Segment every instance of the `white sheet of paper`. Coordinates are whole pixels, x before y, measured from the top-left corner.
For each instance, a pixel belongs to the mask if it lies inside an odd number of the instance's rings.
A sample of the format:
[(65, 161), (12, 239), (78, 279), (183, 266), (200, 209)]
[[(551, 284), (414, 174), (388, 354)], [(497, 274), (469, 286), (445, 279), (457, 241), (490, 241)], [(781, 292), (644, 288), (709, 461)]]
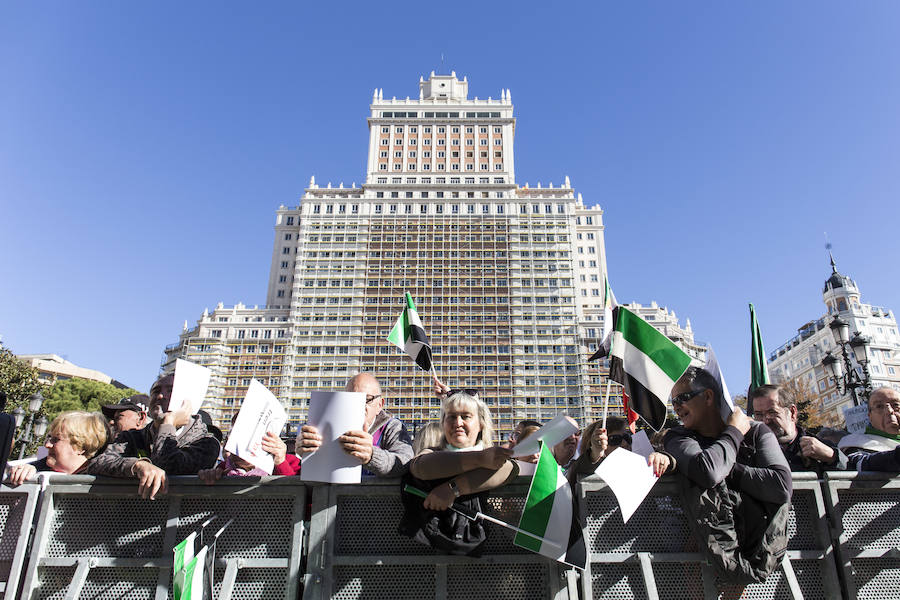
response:
[(251, 463), (269, 474), (273, 472), (274, 467), (273, 456), (261, 448), (262, 439), (266, 432), (280, 433), (287, 418), (284, 408), (276, 396), (257, 380), (252, 379), (225, 446), (226, 450)]
[(513, 449), (513, 456), (522, 456), (540, 453), (540, 445), (538, 442), (542, 440), (547, 445), (552, 447), (579, 430), (578, 424), (564, 413), (561, 413), (552, 420), (544, 425), (537, 431), (529, 436), (523, 441), (517, 444)]
[(186, 404), (191, 405), (190, 414), (196, 414), (200, 409), (205, 399), (211, 373), (210, 369), (189, 361), (181, 359), (176, 359), (176, 367), (172, 393), (168, 409), (172, 412), (179, 410)]
[(312, 392), (309, 406), (308, 423), (316, 427), (323, 440), (319, 449), (304, 460), (301, 471), (301, 480), (334, 483), (360, 483), (362, 469), (359, 461), (343, 451), (337, 439), (347, 431), (363, 429), (365, 418), (365, 393), (340, 391), (338, 392)]
[(623, 522), (627, 522), (643, 501), (658, 479), (644, 457), (621, 448), (617, 448), (607, 457), (601, 463), (595, 472), (599, 476), (609, 485), (616, 497), (622, 514)]
[(532, 463), (516, 460), (517, 465), (519, 469), (519, 476), (523, 476), (532, 475), (535, 473), (537, 465), (534, 463)]
[(654, 450), (648, 437), (645, 430), (640, 430), (633, 436), (632, 443), (632, 452), (641, 456), (647, 459)]
[(846, 430), (850, 433), (863, 433), (869, 423), (868, 418), (868, 408), (866, 404), (861, 404), (863, 405), (842, 408), (845, 419), (845, 424)]

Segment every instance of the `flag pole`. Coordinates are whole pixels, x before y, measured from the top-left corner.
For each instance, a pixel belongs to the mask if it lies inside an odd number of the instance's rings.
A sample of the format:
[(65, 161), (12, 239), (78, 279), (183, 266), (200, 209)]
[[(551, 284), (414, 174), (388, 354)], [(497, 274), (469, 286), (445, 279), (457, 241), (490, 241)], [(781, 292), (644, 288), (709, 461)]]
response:
[[(448, 509), (472, 521), (482, 519), (504, 527), (558, 549), (562, 548), (554, 542), (532, 533), (519, 528), (499, 519), (487, 515), (479, 511), (470, 511), (451, 505)], [(404, 491), (424, 499), (428, 496), (424, 491), (408, 484), (404, 485)]]
[(608, 413), (610, 388), (611, 383), (608, 377), (606, 387), (606, 391), (604, 397), (603, 409), (602, 414), (602, 423), (601, 427), (604, 431), (606, 429), (606, 425)]

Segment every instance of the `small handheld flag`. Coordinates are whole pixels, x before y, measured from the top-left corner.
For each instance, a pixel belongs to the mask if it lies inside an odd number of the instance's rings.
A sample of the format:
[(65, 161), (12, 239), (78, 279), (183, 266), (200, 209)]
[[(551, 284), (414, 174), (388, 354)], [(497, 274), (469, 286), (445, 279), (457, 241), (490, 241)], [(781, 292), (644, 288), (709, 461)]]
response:
[(749, 303), (750, 315), (751, 341), (751, 364), (750, 385), (748, 391), (748, 400), (747, 405), (748, 413), (752, 414), (753, 410), (751, 395), (754, 390), (762, 385), (769, 384), (770, 380), (767, 368), (766, 359), (759, 326), (756, 316), (754, 304)]
[(400, 316), (386, 339), (402, 350), (413, 359), (419, 367), (426, 371), (432, 371), (432, 365), (431, 346), (416, 310), (412, 297), (409, 292), (405, 292), (406, 304)]

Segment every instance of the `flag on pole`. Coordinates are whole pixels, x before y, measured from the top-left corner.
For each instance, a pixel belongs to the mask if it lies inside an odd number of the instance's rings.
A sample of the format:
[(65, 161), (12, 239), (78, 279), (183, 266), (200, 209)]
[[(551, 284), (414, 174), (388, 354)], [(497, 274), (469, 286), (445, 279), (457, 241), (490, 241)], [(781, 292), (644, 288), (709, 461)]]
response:
[(518, 546), (581, 569), (586, 568), (587, 554), (582, 531), (574, 506), (572, 490), (562, 470), (555, 460), (549, 447), (542, 442), (540, 456), (529, 489), (524, 510), (519, 522), (519, 528), (544, 540), (520, 533), (515, 536), (514, 544)]
[(640, 415), (657, 432), (663, 427), (666, 416), (666, 401), (675, 383), (687, 369), (691, 361), (690, 356), (643, 319), (623, 306), (614, 309), (614, 328), (610, 353), (610, 378), (624, 386), (624, 392), (629, 398), (630, 408)]
[(409, 292), (405, 293), (406, 305), (397, 321), (386, 339), (402, 350), (414, 360), (424, 371), (432, 371), (431, 346), (416, 310), (412, 297)]
[(752, 402), (749, 395), (757, 388), (763, 385), (770, 383), (769, 375), (767, 370), (766, 357), (759, 326), (756, 316), (754, 304), (749, 303), (750, 315), (751, 341), (751, 354), (750, 385), (748, 391), (748, 400), (747, 405), (748, 413), (752, 415), (753, 409)]
[(588, 360), (590, 361), (607, 356), (609, 354), (612, 335), (614, 329), (613, 312), (618, 305), (607, 278), (605, 276), (604, 281), (605, 285), (604, 296), (603, 326), (600, 343), (597, 350)]
[(197, 554), (191, 561), (187, 563), (182, 572), (184, 579), (184, 587), (180, 595), (178, 600), (203, 600), (210, 597), (204, 595), (204, 591), (207, 586), (203, 583), (207, 581), (207, 554), (209, 550), (209, 546), (203, 546)]
[(185, 584), (185, 567), (192, 561), (195, 556), (195, 548), (197, 533), (192, 531), (184, 540), (174, 547), (173, 574), (173, 596), (174, 600), (181, 600)]

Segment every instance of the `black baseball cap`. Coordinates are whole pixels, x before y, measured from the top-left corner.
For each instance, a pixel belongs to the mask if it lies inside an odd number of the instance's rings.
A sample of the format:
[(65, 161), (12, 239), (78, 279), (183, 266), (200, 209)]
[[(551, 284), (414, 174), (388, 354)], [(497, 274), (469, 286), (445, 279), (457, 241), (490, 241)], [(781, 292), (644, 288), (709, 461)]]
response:
[(115, 418), (116, 411), (125, 410), (132, 410), (136, 412), (148, 413), (149, 397), (145, 394), (137, 394), (130, 397), (121, 399), (117, 404), (111, 405), (105, 405), (101, 407), (102, 412), (104, 416), (111, 420)]

